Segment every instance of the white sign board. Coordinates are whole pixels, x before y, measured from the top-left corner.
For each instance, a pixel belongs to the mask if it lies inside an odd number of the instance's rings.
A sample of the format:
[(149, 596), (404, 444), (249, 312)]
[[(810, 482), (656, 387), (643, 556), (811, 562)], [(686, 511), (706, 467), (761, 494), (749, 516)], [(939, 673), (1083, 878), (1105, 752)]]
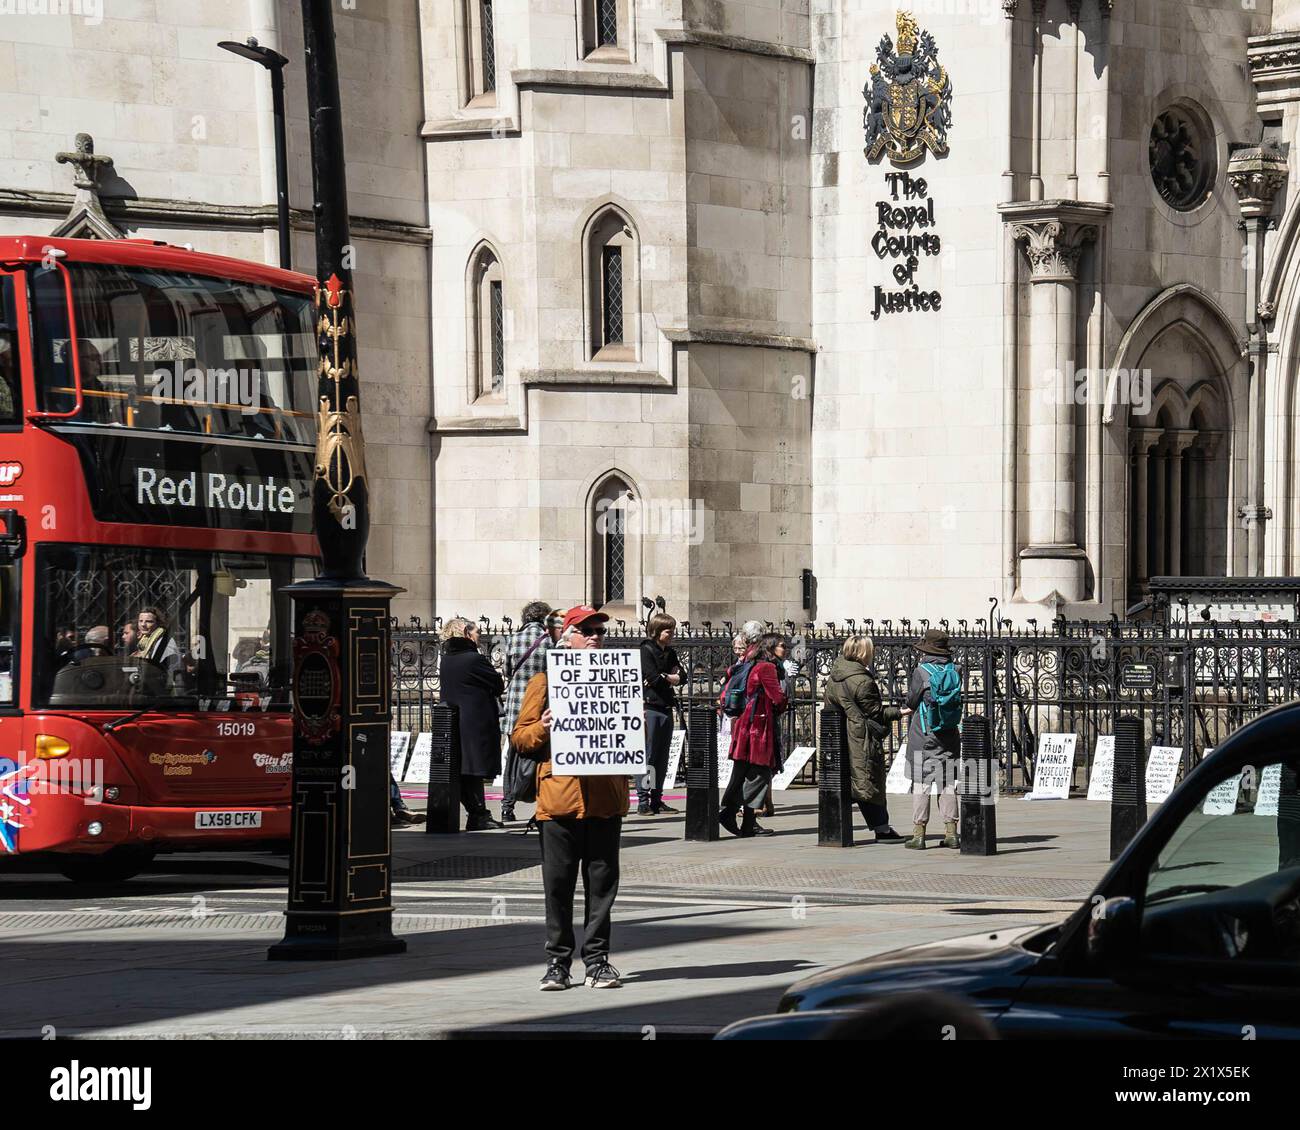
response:
[[(913, 791), (913, 783), (907, 775), (907, 768), (906, 761), (908, 756), (906, 743), (903, 743), (896, 753), (887, 773), (886, 782), (886, 795), (910, 795)], [(937, 795), (939, 790), (938, 782), (936, 778), (931, 785), (931, 795)]]
[(1280, 791), (1281, 766), (1279, 762), (1265, 767), (1259, 778), (1259, 786), (1253, 814), (1259, 816), (1277, 817)]
[(409, 783), (427, 784), (429, 780), (431, 765), (432, 733), (423, 732), (417, 734), (413, 750), (402, 780)]
[(553, 648), (547, 652), (548, 699), (553, 718), (550, 734), (552, 774), (556, 776), (606, 775), (641, 776), (647, 769), (641, 660), (639, 649), (585, 649)]
[(509, 736), (502, 738), (501, 755), (501, 769), (491, 783), (495, 786), (503, 786), (504, 782), (504, 773), (509, 747)]
[(1114, 750), (1114, 735), (1104, 735), (1098, 737), (1094, 752), (1092, 768), (1087, 797), (1088, 800), (1112, 801), (1113, 796)]
[(410, 732), (398, 731), (390, 731), (390, 769), (393, 777), (400, 782), (403, 778), (408, 750), (411, 736)]
[(687, 737), (686, 731), (679, 729), (673, 733), (670, 743), (669, 756), (664, 785), (665, 790), (677, 787), (676, 780), (684, 753)]
[(1072, 778), (1077, 740), (1077, 734), (1041, 734), (1034, 769), (1033, 791), (1025, 798), (1030, 800), (1045, 799), (1067, 799)]
[(729, 756), (720, 750), (718, 764), (718, 785), (720, 793), (725, 791), (730, 781), (733, 769), (735, 763), (731, 760)]
[(1152, 746), (1146, 768), (1146, 803), (1163, 803), (1173, 790), (1182, 756), (1181, 747)]
[(1218, 785), (1207, 794), (1202, 810), (1204, 814), (1218, 816), (1235, 815), (1242, 774), (1239, 773)]
[(771, 785), (774, 789), (783, 790), (788, 788), (793, 780), (803, 769), (815, 752), (815, 746), (797, 747), (793, 750), (780, 771), (772, 779)]

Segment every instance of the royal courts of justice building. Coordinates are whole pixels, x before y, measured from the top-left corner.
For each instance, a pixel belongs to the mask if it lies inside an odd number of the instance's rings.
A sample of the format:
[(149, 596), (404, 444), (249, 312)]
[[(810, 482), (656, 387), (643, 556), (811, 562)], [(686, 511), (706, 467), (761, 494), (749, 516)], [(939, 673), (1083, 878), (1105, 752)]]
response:
[[(374, 512), (368, 571), (405, 586), (398, 613), (515, 615), (527, 599), (604, 604), (629, 617), (650, 596), (690, 621), (980, 617), (994, 596), (1012, 618), (1122, 614), (1157, 576), (1300, 574), (1297, 364), (1300, 317), (1300, 194), (1294, 190), (1300, 85), (1300, 0), (781, 0), (350, 0), (336, 11), (353, 226), (363, 401)], [(0, 223), (4, 231), (155, 238), (275, 262), (275, 159), (266, 73), (216, 46), (251, 35), (286, 54), (295, 266), (311, 271), (310, 168), (299, 4), (272, 0), (104, 0), (102, 8), (30, 1), (0, 11)]]

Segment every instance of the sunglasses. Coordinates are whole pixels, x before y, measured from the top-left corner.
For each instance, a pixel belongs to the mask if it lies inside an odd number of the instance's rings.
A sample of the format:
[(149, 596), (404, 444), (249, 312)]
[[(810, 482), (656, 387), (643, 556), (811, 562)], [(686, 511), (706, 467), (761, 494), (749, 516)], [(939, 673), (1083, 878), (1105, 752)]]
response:
[(602, 637), (606, 634), (607, 630), (605, 626), (598, 625), (585, 629), (579, 625), (574, 630), (585, 637), (590, 638), (597, 638)]

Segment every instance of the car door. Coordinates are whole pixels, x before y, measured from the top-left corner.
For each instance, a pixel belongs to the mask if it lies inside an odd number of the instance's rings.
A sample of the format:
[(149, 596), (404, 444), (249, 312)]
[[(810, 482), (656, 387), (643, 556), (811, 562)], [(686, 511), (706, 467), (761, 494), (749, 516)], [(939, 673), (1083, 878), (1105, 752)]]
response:
[[(1007, 1038), (1083, 1037), (1263, 1039), (1300, 1037), (1300, 793), (1297, 789), (1297, 753), (1286, 751), (1244, 767), (1227, 764), (1222, 774), (1197, 774), (1201, 785), (1195, 796), (1182, 798), (1182, 814), (1157, 832), (1140, 838), (1128, 863), (1079, 915), (1078, 927), (1039, 963), (998, 1023)], [(1112, 893), (1133, 898), (1134, 931), (1129, 944), (1105, 961), (1089, 950), (1091, 919), (1107, 913)]]

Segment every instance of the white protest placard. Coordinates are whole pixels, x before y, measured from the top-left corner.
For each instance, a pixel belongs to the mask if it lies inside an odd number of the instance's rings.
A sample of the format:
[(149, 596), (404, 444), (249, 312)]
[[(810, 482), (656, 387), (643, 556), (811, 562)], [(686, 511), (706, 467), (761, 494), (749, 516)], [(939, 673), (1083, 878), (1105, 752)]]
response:
[(673, 733), (670, 743), (668, 763), (663, 787), (665, 790), (675, 788), (677, 775), (684, 753), (687, 736), (686, 730), (677, 730)]
[(403, 778), (408, 750), (410, 743), (410, 732), (398, 731), (390, 731), (390, 769), (393, 777), (400, 782)]
[(1049, 799), (1068, 799), (1070, 784), (1072, 779), (1077, 739), (1077, 734), (1040, 734), (1038, 752), (1035, 760), (1033, 789), (1026, 800)]
[(431, 765), (432, 733), (422, 732), (417, 734), (415, 743), (402, 780), (409, 783), (427, 784), (429, 780)]
[(509, 748), (509, 737), (507, 736), (502, 739), (501, 751), (500, 754), (502, 767), (491, 783), (495, 786), (503, 786), (504, 780), (504, 770)]
[(1111, 801), (1113, 797), (1114, 751), (1114, 735), (1103, 735), (1098, 737), (1094, 752), (1091, 776), (1089, 782), (1087, 800)]
[(794, 779), (801, 771), (815, 752), (815, 747), (809, 746), (797, 747), (793, 750), (780, 771), (772, 779), (771, 785), (775, 789), (784, 790), (788, 788)]
[(1173, 790), (1182, 756), (1182, 747), (1152, 746), (1150, 752), (1146, 768), (1146, 803), (1163, 803)]
[[(1236, 811), (1242, 775), (1239, 773), (1215, 786), (1207, 795), (1202, 810), (1204, 814), (1217, 816), (1234, 815)], [(1213, 750), (1206, 750), (1207, 755)]]
[(608, 775), (641, 776), (647, 771), (640, 650), (633, 649), (555, 648), (547, 652), (548, 698), (553, 720), (549, 736), (553, 776)]
[(1265, 767), (1259, 778), (1259, 786), (1253, 813), (1258, 816), (1277, 816), (1280, 793), (1280, 784), (1281, 766), (1279, 762)]
[(730, 781), (734, 765), (734, 763), (727, 754), (723, 754), (720, 750), (718, 764), (718, 785), (720, 793), (725, 791)]
[[(908, 756), (906, 743), (904, 742), (896, 753), (887, 773), (886, 780), (886, 795), (910, 795), (913, 791), (913, 783), (907, 775), (907, 768), (906, 761)], [(931, 784), (931, 796), (937, 795), (939, 790), (937, 777)]]

